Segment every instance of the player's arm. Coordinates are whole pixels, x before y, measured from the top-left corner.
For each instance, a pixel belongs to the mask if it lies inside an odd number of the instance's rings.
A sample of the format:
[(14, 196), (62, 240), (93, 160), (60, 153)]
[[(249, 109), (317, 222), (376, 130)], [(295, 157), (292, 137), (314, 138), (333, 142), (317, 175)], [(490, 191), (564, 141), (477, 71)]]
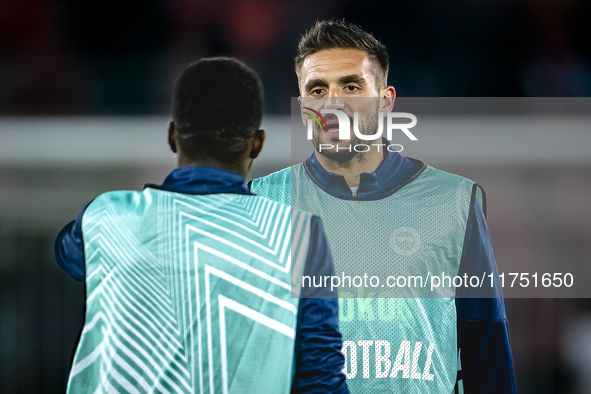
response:
[[(341, 354), (342, 338), (338, 325), (338, 306), (337, 291), (321, 287), (319, 288), (302, 288), (302, 295), (299, 306), (295, 348), (295, 372), (291, 393), (348, 393), (345, 376), (342, 371), (345, 357)], [(306, 264), (303, 275), (312, 277), (330, 275), (335, 274), (331, 253), (324, 232), (321, 220), (314, 215), (311, 222), (311, 240)]]
[[(465, 393), (515, 393), (513, 365), (508, 326), (501, 289), (496, 282), (492, 298), (477, 298), (483, 294), (474, 289), (463, 290), (456, 299), (458, 314), (458, 345), (460, 349), (462, 370), (457, 377), (462, 380)], [(474, 188), (470, 215), (468, 220), (460, 270), (460, 276), (464, 274), (482, 276), (484, 271), (488, 276), (491, 272), (498, 279), (498, 273), (492, 247), (492, 244), (483, 208), (480, 202), (475, 198), (476, 188)]]
[(59, 266), (77, 281), (83, 281), (85, 277), (85, 269), (84, 248), (82, 232), (82, 218), (85, 211), (89, 204), (87, 204), (77, 217), (77, 218), (66, 225), (60, 232), (57, 237), (55, 244), (55, 257)]

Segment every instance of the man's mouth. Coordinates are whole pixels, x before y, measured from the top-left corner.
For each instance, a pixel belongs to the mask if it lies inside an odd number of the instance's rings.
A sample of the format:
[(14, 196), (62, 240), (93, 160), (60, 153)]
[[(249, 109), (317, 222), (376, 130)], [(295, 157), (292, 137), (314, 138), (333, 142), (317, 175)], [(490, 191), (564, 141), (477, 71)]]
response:
[(334, 133), (339, 131), (339, 124), (338, 119), (330, 119), (326, 121), (326, 124), (328, 128), (327, 132), (330, 133)]

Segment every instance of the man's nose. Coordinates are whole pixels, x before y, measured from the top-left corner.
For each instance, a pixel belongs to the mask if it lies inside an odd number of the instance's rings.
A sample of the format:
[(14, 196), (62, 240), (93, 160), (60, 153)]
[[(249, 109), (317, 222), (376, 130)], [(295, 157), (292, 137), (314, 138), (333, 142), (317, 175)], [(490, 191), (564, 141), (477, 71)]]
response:
[(331, 90), (324, 104), (324, 108), (327, 109), (343, 109), (344, 107), (344, 102), (343, 98), (338, 97), (337, 93)]

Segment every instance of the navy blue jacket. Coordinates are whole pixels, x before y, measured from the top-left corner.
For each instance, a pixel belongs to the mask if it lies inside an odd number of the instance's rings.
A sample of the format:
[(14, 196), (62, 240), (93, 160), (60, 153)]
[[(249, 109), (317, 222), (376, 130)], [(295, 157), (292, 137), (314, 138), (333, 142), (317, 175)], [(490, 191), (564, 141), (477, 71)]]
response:
[[(295, 372), (291, 393), (348, 393), (345, 376), (342, 372), (344, 358), (341, 353), (342, 339), (338, 326), (338, 305), (335, 293), (327, 287), (320, 288), (303, 288), (298, 311), (295, 348)], [(184, 194), (201, 194), (224, 193), (251, 194), (242, 176), (221, 169), (204, 167), (184, 167), (172, 171), (162, 185), (146, 185), (149, 187)], [(85, 277), (85, 265), (82, 229), (82, 219), (86, 206), (77, 218), (63, 228), (56, 239), (55, 248), (56, 259), (61, 268), (78, 281), (83, 281)], [(313, 216), (311, 222), (310, 246), (304, 271), (305, 276), (317, 276), (334, 275), (332, 256), (325, 236), (321, 220), (317, 216)]]
[[(456, 303), (458, 318), (458, 344), (460, 351), (462, 369), (458, 374), (458, 380), (463, 380), (464, 393), (515, 393), (515, 387), (512, 355), (507, 320), (501, 291), (496, 293), (493, 298), (477, 298), (482, 296), (469, 287), (467, 289), (461, 288), (456, 297)], [(424, 163), (414, 159), (408, 159), (396, 152), (389, 152), (377, 170), (372, 173), (362, 173), (357, 191), (353, 194), (343, 176), (327, 172), (318, 162), (314, 153), (303, 163), (308, 174), (318, 187), (335, 197), (348, 200), (375, 200), (384, 198), (394, 193), (417, 177), (425, 168)], [(481, 277), (483, 272), (490, 273), (497, 273), (497, 269), (485, 216), (485, 210), (475, 197), (476, 187), (473, 187), (471, 205), (458, 276), (476, 276)]]

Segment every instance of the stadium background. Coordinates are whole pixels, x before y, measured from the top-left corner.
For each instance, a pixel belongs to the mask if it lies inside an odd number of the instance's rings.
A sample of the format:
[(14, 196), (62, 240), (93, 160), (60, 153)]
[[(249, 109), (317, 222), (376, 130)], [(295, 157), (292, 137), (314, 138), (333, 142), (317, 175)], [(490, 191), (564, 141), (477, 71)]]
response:
[[(77, 332), (81, 329), (84, 288), (61, 271), (52, 257), (55, 234), (97, 194), (112, 189), (141, 189), (146, 182), (160, 183), (175, 163), (166, 148), (166, 129), (172, 102), (172, 86), (182, 68), (203, 56), (232, 55), (246, 62), (258, 72), (265, 85), (268, 143), (251, 176), (259, 176), (282, 167), (290, 131), (283, 126), (289, 114), (289, 97), (298, 96), (292, 62), (298, 37), (318, 19), (343, 17), (371, 31), (388, 46), (391, 61), (390, 80), (400, 97), (587, 97), (591, 92), (590, 3), (583, 0), (389, 1), (287, 1), (255, 0), (235, 1), (143, 0), (94, 2), (35, 0), (2, 0), (0, 8), (0, 393), (63, 393)], [(591, 205), (591, 157), (587, 152), (591, 131), (569, 134), (568, 126), (532, 133), (503, 134), (483, 122), (483, 127), (462, 130), (412, 154), (438, 168), (475, 179), (486, 188), (489, 199), (489, 223), (497, 260), (525, 266), (534, 273), (541, 261), (557, 268), (565, 259), (591, 263)], [(591, 299), (506, 299), (519, 393), (591, 393)]]

